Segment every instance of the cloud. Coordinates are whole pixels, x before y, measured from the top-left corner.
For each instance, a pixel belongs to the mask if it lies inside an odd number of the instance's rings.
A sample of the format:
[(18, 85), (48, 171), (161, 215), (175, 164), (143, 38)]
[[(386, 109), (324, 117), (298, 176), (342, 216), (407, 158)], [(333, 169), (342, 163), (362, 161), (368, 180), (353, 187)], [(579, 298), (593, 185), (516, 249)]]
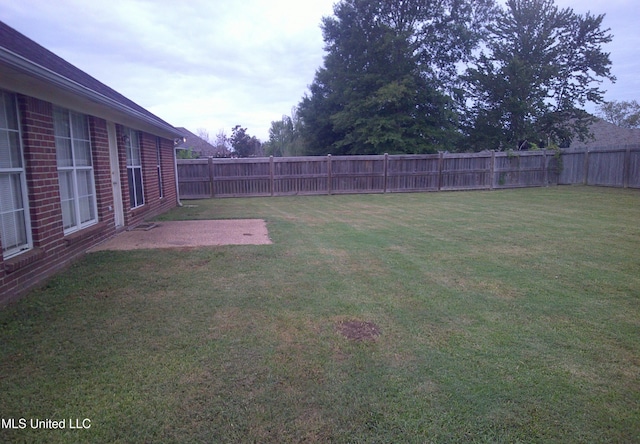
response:
[(248, 127), (250, 133), (266, 140), (271, 120), (277, 120), (301, 99), (317, 68), (322, 63), (323, 45), (319, 26), (322, 16), (332, 13), (332, 0), (301, 2), (296, 0), (248, 1), (243, 2), (200, 0), (177, 2), (173, 0), (111, 0), (107, 1), (59, 0), (54, 2), (1, 0), (4, 21), (75, 65), (176, 126), (205, 127), (213, 134), (219, 129), (230, 130), (236, 123)]
[[(54, 0), (0, 0), (1, 17), (6, 23), (175, 126), (183, 126), (193, 131), (204, 127), (213, 135), (223, 128), (228, 134), (236, 123), (247, 127), (250, 134), (266, 140), (271, 121), (278, 120), (300, 102), (323, 59), (324, 52), (320, 24), (322, 17), (332, 14), (334, 0), (247, 0), (240, 2), (229, 0)], [(611, 51), (614, 73), (619, 79), (615, 85), (605, 85), (608, 100), (640, 99), (640, 82), (636, 73), (640, 70), (640, 34), (635, 23), (640, 14), (640, 4), (635, 0), (555, 0), (560, 7), (570, 6), (577, 12), (606, 13), (604, 25), (612, 29), (615, 41), (605, 49)]]

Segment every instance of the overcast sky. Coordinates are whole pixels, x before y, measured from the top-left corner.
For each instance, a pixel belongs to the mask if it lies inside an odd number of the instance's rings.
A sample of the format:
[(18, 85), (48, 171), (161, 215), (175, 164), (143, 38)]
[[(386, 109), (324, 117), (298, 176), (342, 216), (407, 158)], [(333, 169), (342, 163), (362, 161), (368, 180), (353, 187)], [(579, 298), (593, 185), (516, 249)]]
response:
[[(248, 132), (266, 142), (272, 121), (278, 120), (300, 102), (322, 61), (324, 53), (320, 26), (321, 17), (332, 14), (334, 0), (4, 0), (0, 0), (0, 19), (9, 25), (176, 127), (185, 127), (194, 133), (204, 128), (213, 136), (222, 129), (230, 136), (232, 127), (240, 123)], [(558, 6), (571, 7), (578, 13), (606, 14), (604, 26), (610, 28), (615, 39), (604, 49), (611, 53), (614, 74), (619, 80), (613, 85), (606, 83), (606, 100), (640, 100), (640, 0), (555, 0)]]

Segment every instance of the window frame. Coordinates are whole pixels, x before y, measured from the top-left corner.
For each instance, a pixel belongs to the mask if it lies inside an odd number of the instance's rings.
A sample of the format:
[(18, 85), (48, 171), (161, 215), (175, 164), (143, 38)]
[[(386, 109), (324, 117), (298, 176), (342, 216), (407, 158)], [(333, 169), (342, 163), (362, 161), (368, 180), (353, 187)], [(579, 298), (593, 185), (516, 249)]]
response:
[[(124, 128), (124, 137), (126, 152), (126, 158), (127, 176), (129, 191), (129, 206), (131, 210), (139, 208), (145, 205), (143, 168), (142, 167), (142, 157), (141, 138), (139, 132), (129, 128)], [(134, 156), (134, 151), (137, 151), (137, 156)], [(139, 177), (139, 185), (137, 180)], [(141, 201), (139, 203), (139, 197)]]
[(159, 199), (163, 199), (164, 197), (163, 182), (162, 167), (161, 144), (161, 140), (158, 136), (156, 139), (157, 174), (158, 176)]
[[(7, 211), (2, 211), (2, 206), (0, 203), (0, 239), (2, 246), (0, 253), (5, 260), (30, 250), (33, 248), (33, 244), (30, 214), (28, 191), (26, 177), (26, 169), (24, 157), (24, 151), (17, 95), (4, 90), (0, 90), (0, 112), (4, 113), (8, 109), (12, 109), (15, 113), (15, 124), (17, 128), (9, 128), (10, 124), (10, 116), (4, 114), (4, 120), (8, 124), (4, 125), (0, 119), (0, 137), (4, 136), (4, 131), (6, 133), (9, 150), (11, 150), (11, 138), (8, 134), (13, 133), (17, 136), (20, 167), (11, 166), (5, 167), (0, 166), (0, 177), (8, 177), (10, 181), (12, 177), (18, 176), (18, 183), (21, 190), (17, 190), (18, 196), (15, 195), (16, 190), (12, 190), (12, 196), (14, 205), (19, 200), (21, 204), (21, 208), (13, 208)], [(4, 228), (2, 216), (19, 212), (23, 212), (22, 229), (24, 229), (24, 241), (9, 248), (7, 245), (8, 236), (3, 236)], [(20, 237), (16, 231), (15, 234), (16, 240)], [(19, 229), (16, 222), (15, 230)], [(7, 104), (7, 100), (11, 101), (12, 103)]]
[[(93, 148), (91, 143), (89, 119), (87, 115), (75, 112), (55, 105), (53, 110), (54, 134), (56, 144), (56, 158), (64, 234), (67, 235), (89, 227), (98, 223), (97, 198), (93, 160)], [(68, 142), (68, 146), (70, 157), (70, 165), (61, 165), (60, 151), (64, 149), (63, 140)], [(85, 153), (87, 165), (78, 161), (77, 149), (82, 143), (89, 147)], [(72, 179), (67, 184), (72, 195), (69, 199), (63, 192), (63, 176), (68, 176)], [(68, 202), (72, 204), (73, 221), (65, 221), (65, 206)], [(57, 129), (59, 124), (68, 125), (69, 135), (59, 134)], [(78, 120), (82, 121), (87, 138), (82, 138), (78, 131), (82, 130), (76, 126)], [(81, 176), (85, 176), (83, 181), (86, 189), (81, 197), (80, 193), (81, 189), (80, 182)], [(83, 215), (88, 211), (89, 217), (83, 221)], [(84, 207), (84, 202), (89, 199), (89, 207)], [(65, 117), (65, 122), (58, 121), (59, 117)]]

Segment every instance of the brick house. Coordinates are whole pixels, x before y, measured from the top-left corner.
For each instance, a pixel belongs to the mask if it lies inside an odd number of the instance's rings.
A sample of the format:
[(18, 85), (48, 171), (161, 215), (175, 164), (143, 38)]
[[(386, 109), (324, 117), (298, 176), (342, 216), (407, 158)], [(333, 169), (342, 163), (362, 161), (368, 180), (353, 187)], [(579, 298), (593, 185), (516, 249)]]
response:
[(177, 205), (174, 140), (183, 136), (174, 127), (8, 26), (0, 21), (0, 304), (15, 299), (85, 253), (87, 249), (126, 229)]

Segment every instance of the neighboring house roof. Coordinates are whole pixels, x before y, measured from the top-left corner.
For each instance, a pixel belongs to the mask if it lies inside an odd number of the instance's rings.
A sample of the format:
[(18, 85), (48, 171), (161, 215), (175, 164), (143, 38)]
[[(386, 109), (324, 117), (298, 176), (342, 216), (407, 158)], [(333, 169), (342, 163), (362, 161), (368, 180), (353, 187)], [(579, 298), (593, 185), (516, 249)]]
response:
[(569, 149), (590, 149), (620, 147), (633, 144), (640, 144), (640, 129), (633, 129), (623, 128), (599, 118), (596, 118), (595, 122), (591, 124), (589, 129), (594, 137), (583, 142), (576, 139), (570, 145)]
[(13, 91), (65, 106), (80, 112), (89, 113), (137, 129), (168, 138), (179, 138), (179, 132), (171, 125), (106, 85), (97, 80), (4, 23), (0, 21), (0, 86), (13, 89)]
[(181, 132), (184, 139), (184, 141), (176, 145), (176, 149), (180, 149), (191, 150), (198, 153), (203, 157), (220, 157), (230, 154), (223, 148), (214, 146), (205, 140), (183, 127), (176, 128)]

